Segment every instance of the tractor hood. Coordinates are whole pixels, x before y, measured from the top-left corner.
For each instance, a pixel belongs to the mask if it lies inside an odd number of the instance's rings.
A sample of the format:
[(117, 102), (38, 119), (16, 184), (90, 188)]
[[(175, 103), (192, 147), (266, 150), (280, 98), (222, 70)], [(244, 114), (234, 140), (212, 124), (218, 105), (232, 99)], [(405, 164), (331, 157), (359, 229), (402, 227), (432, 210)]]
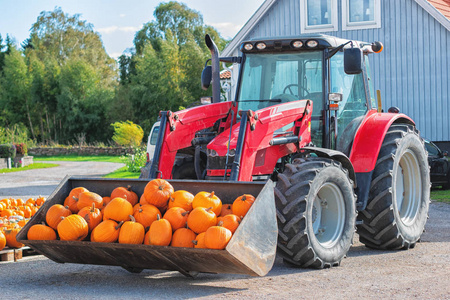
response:
[(239, 131), (240, 122), (232, 126), (231, 133), (231, 138), (230, 135), (230, 129), (226, 130), (220, 134), (213, 140), (207, 145), (207, 156), (226, 156), (228, 149), (229, 144), (230, 154), (233, 157), (235, 152)]

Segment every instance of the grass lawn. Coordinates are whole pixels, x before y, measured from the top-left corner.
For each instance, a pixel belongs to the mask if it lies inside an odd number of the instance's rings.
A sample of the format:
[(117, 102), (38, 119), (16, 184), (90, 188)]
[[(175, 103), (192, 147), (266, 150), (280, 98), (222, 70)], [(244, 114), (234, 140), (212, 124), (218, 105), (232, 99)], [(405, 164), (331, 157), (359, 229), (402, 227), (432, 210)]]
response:
[(123, 163), (123, 162), (120, 158), (120, 156), (110, 156), (106, 155), (98, 156), (87, 156), (69, 155), (66, 155), (62, 156), (34, 156), (34, 161), (85, 161), (106, 162)]
[(102, 177), (105, 178), (135, 178), (135, 179), (139, 178), (140, 172), (133, 173), (133, 172), (126, 171), (126, 167), (121, 167), (123, 168), (120, 168), (115, 171), (104, 176)]
[(431, 192), (431, 199), (434, 200), (441, 202), (448, 203), (450, 204), (450, 190), (434, 189), (432, 189)]
[(50, 163), (34, 163), (25, 167), (16, 168), (6, 169), (0, 169), (0, 173), (7, 173), (23, 171), (29, 170), (36, 169), (50, 168), (58, 166), (58, 164)]

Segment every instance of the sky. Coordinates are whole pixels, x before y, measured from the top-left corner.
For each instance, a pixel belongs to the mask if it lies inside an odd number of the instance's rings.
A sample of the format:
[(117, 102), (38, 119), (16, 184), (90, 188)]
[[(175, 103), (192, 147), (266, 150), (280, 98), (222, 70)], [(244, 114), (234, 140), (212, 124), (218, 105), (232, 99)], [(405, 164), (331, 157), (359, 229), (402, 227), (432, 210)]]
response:
[[(25, 0), (13, 1), (9, 0), (0, 0), (0, 33), (4, 41), (7, 34), (15, 39), (17, 46), (29, 37), (31, 27), (36, 21), (41, 11), (53, 11), (55, 7), (61, 7), (64, 12), (70, 15), (81, 14), (80, 19), (92, 24), (95, 31), (101, 35), (105, 49), (111, 57), (117, 58), (128, 48), (133, 47), (133, 39), (136, 32), (146, 23), (154, 20), (153, 11), (160, 2), (168, 2), (170, 1), (143, 0)], [(265, 0), (229, 0), (225, 1), (207, 0), (185, 0), (177, 2), (183, 2), (190, 8), (200, 12), (203, 16), (204, 23), (215, 27), (223, 37), (229, 39), (233, 38)]]

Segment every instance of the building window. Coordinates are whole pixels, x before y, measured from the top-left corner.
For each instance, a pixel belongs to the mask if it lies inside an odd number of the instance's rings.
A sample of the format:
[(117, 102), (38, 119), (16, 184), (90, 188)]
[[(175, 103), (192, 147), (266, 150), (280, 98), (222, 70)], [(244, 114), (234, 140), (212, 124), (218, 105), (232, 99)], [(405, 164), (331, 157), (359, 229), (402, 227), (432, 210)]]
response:
[(381, 0), (342, 0), (342, 10), (343, 14), (342, 23), (342, 30), (356, 30), (360, 29), (381, 28)]
[(333, 31), (337, 31), (337, 0), (300, 0), (301, 3), (302, 15), (301, 29), (302, 33), (321, 32)]

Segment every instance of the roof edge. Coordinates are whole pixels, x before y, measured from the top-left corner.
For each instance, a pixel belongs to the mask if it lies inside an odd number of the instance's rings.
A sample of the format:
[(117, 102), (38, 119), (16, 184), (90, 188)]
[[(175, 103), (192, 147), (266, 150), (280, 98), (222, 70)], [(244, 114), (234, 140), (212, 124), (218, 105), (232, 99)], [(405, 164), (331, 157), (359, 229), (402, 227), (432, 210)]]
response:
[(426, 0), (415, 0), (415, 2), (431, 15), (433, 17), (443, 26), (449, 31), (450, 31), (450, 20), (445, 17), (438, 9), (429, 2)]
[(230, 56), (234, 50), (243, 40), (253, 28), (256, 23), (258, 23), (265, 14), (272, 6), (277, 0), (265, 0), (257, 10), (230, 42), (225, 48), (221, 54), (221, 55), (226, 56)]

